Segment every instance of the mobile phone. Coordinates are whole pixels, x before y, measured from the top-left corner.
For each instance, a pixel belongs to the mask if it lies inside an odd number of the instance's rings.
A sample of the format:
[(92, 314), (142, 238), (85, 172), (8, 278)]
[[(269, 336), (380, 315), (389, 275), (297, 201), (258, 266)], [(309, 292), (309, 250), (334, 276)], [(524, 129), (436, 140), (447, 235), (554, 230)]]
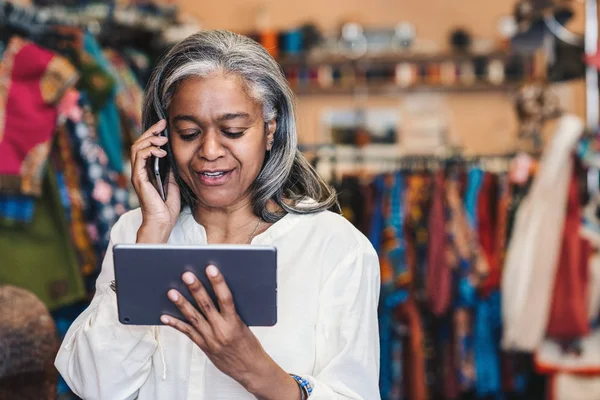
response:
[[(152, 156), (151, 166), (152, 170), (151, 173), (154, 177), (153, 182), (163, 201), (166, 201), (168, 184), (168, 176), (170, 168), (169, 155), (161, 158)], [(160, 105), (155, 103), (155, 109), (159, 119), (166, 119), (165, 113)], [(158, 135), (168, 137), (168, 128), (166, 128)], [(164, 150), (168, 151), (167, 145), (159, 147)]]

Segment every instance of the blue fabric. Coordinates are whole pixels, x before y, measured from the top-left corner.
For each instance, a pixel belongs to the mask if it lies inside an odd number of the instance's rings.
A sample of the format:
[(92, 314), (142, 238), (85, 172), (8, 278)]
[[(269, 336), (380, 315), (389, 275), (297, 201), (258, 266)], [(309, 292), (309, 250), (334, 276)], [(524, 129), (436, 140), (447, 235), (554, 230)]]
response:
[(5, 225), (10, 225), (16, 223), (30, 223), (33, 219), (35, 199), (31, 196), (21, 195), (4, 195), (0, 195), (0, 222)]
[[(371, 240), (378, 240), (377, 252), (386, 251), (381, 249), (381, 231), (390, 227), (396, 236), (397, 246), (381, 256), (387, 257), (393, 268), (393, 279), (389, 282), (382, 282), (379, 310), (380, 348), (381, 365), (380, 372), (380, 390), (383, 400), (390, 399), (394, 382), (399, 382), (402, 378), (400, 361), (393, 358), (393, 350), (402, 344), (397, 342), (401, 339), (394, 335), (394, 323), (393, 310), (400, 304), (408, 299), (409, 293), (407, 289), (397, 289), (395, 278), (407, 271), (406, 252), (404, 234), (404, 217), (403, 213), (404, 199), (404, 180), (401, 173), (397, 172), (393, 177), (393, 185), (386, 185), (383, 177), (377, 177), (376, 184), (380, 195), (377, 199), (373, 218), (377, 223), (379, 230), (372, 228), (371, 235)], [(389, 199), (390, 211), (389, 215), (383, 215), (383, 202), (385, 198)]]
[(65, 181), (64, 174), (58, 171), (55, 173), (59, 195), (60, 200), (64, 211), (66, 223), (71, 223), (71, 201), (68, 189)]
[(477, 168), (471, 168), (468, 173), (468, 180), (465, 198), (465, 207), (468, 221), (472, 227), (477, 227), (477, 202), (483, 179), (484, 173), (481, 169)]
[(375, 250), (378, 254), (380, 252), (381, 242), (381, 235), (383, 228), (384, 219), (383, 216), (382, 199), (384, 188), (384, 183), (383, 176), (377, 176), (374, 180), (373, 184), (376, 192), (375, 195), (374, 208), (372, 217), (372, 221), (370, 225), (369, 239)]
[[(97, 114), (97, 132), (100, 144), (104, 150), (109, 160), (109, 165), (112, 170), (119, 172), (123, 172), (123, 162), (122, 151), (123, 147), (122, 140), (121, 125), (119, 113), (116, 105), (115, 98), (118, 89), (115, 86), (109, 98)], [(93, 35), (87, 33), (84, 38), (84, 48), (105, 71), (107, 74), (111, 74), (111, 66), (104, 56), (99, 45)]]
[[(476, 376), (475, 389), (478, 398), (490, 398), (496, 400), (503, 399), (501, 383), (500, 360), (501, 320), (501, 299), (499, 291), (495, 291), (487, 298), (480, 298), (477, 294), (476, 290), (465, 277), (459, 280), (459, 298), (464, 305), (470, 308), (475, 306), (474, 315), (473, 340)], [(477, 214), (477, 203), (484, 175), (484, 171), (478, 168), (471, 168), (468, 174), (468, 181), (465, 199), (465, 205), (467, 217), (471, 226), (476, 230), (478, 225)]]
[(501, 296), (499, 291), (495, 291), (487, 298), (480, 298), (477, 303), (475, 311), (474, 339), (476, 378), (476, 393), (478, 398), (491, 398), (496, 400), (500, 400), (504, 398), (502, 391), (500, 365), (500, 342), (502, 334), (501, 315)]

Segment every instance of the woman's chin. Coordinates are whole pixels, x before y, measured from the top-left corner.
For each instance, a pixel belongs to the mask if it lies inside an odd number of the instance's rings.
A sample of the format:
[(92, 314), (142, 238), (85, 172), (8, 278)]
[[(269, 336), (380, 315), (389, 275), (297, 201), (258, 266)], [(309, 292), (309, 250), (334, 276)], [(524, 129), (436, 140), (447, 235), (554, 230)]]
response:
[(203, 193), (197, 196), (199, 203), (208, 208), (219, 209), (225, 209), (239, 204), (244, 201), (245, 196), (236, 195), (231, 193), (227, 193), (223, 191), (214, 191), (210, 193)]

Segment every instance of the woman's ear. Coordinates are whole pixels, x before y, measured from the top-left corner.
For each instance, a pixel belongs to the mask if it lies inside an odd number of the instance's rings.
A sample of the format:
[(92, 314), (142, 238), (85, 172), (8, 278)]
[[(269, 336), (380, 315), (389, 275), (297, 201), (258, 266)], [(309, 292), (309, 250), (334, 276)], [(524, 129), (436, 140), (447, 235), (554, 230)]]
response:
[(265, 128), (267, 139), (266, 151), (270, 151), (273, 145), (274, 141), (274, 137), (277, 126), (277, 123), (275, 118), (274, 118), (270, 121), (265, 123)]

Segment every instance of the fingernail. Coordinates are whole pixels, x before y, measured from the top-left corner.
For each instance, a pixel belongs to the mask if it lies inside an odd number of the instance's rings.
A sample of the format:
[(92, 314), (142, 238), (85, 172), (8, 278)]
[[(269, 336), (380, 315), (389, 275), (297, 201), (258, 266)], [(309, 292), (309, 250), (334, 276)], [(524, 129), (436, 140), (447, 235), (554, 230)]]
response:
[(182, 278), (185, 283), (188, 284), (192, 284), (194, 281), (194, 276), (192, 273), (188, 272), (184, 273)]
[(163, 316), (160, 317), (161, 322), (165, 324), (169, 324), (170, 321), (168, 317), (163, 315)]
[(177, 301), (179, 297), (178, 293), (176, 291), (172, 290), (168, 293), (169, 298), (173, 301)]
[(208, 276), (209, 275), (211, 277), (215, 277), (217, 276), (219, 271), (218, 270), (214, 265), (209, 265), (206, 270)]

